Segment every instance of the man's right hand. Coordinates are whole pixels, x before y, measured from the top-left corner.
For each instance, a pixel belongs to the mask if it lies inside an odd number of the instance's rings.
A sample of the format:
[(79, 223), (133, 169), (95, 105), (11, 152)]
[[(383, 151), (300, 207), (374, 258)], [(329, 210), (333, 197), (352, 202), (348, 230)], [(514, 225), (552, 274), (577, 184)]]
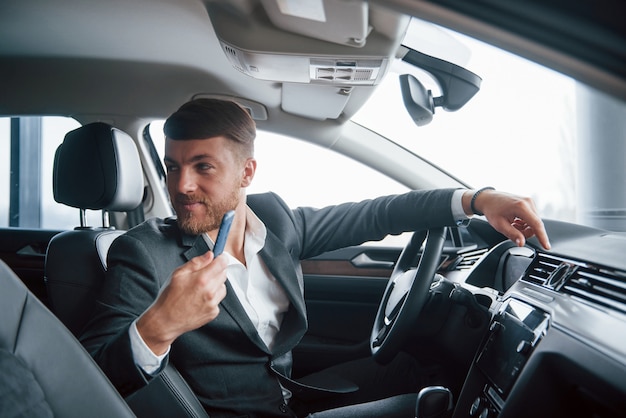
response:
[(165, 353), (174, 340), (184, 333), (198, 328), (215, 319), (219, 313), (219, 304), (227, 293), (225, 288), (227, 260), (225, 255), (214, 258), (213, 253), (209, 251), (203, 255), (193, 258), (175, 270), (172, 275), (168, 284), (164, 286), (156, 301), (141, 315), (137, 322), (137, 330), (144, 341), (154, 354), (159, 355)]

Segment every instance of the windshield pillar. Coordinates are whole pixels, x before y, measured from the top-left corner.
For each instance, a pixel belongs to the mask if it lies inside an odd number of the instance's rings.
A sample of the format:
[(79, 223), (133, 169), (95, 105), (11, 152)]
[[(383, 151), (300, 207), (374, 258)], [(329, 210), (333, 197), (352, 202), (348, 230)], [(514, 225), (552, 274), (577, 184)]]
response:
[(626, 154), (626, 103), (580, 85), (577, 90), (578, 156), (578, 220), (585, 225), (616, 231), (626, 232), (626, 165), (624, 161)]

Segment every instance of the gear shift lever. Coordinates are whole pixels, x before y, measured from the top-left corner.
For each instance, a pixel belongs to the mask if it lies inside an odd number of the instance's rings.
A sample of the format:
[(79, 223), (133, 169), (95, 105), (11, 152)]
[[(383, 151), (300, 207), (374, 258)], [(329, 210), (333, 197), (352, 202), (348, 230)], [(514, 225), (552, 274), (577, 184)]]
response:
[(429, 386), (424, 388), (418, 393), (415, 411), (415, 418), (443, 418), (447, 416), (447, 413), (451, 411), (453, 406), (452, 395), (449, 389), (442, 386)]

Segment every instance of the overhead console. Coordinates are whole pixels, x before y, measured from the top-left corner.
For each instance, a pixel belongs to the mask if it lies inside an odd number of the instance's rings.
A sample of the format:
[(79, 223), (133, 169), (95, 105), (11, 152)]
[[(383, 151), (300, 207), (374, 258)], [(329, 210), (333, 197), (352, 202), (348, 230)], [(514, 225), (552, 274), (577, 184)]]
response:
[(310, 1), (242, 0), (233, 2), (212, 0), (206, 4), (215, 31), (225, 55), (233, 66), (242, 73), (257, 80), (280, 83), (282, 99), (281, 106), (283, 111), (313, 119), (336, 119), (344, 112), (355, 88), (376, 86), (382, 80), (396, 54), (410, 21), (410, 17), (361, 1), (314, 0)]
[(377, 84), (385, 73), (390, 59), (394, 57), (409, 23), (409, 17), (388, 11), (361, 1), (283, 1), (271, 0), (255, 1), (251, 0), (235, 2), (212, 1), (207, 4), (214, 28), (226, 55), (236, 69), (254, 78), (285, 83), (315, 83), (340, 86)]

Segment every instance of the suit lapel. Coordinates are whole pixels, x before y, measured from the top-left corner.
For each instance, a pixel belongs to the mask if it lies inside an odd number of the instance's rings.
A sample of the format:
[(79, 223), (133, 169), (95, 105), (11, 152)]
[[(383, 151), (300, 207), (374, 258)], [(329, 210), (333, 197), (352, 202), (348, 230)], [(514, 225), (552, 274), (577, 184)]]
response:
[(280, 240), (268, 229), (265, 245), (259, 254), (270, 271), (283, 287), (287, 294), (291, 304), (289, 309), (284, 316), (280, 331), (277, 335), (274, 348), (274, 355), (280, 355), (291, 350), (300, 340), (306, 328), (306, 315), (303, 294), (303, 289), (300, 288), (299, 282), (291, 256)]
[(261, 257), (272, 274), (280, 283), (286, 292), (290, 300), (296, 309), (301, 315), (305, 316), (305, 310), (303, 298), (303, 289), (300, 288), (299, 281), (296, 272), (296, 266), (293, 265), (292, 257), (279, 239), (268, 229), (265, 245), (260, 252)]
[(259, 335), (254, 325), (245, 311), (234, 291), (229, 281), (226, 281), (227, 294), (220, 304), (221, 307), (229, 314), (242, 330), (257, 347), (268, 354), (270, 354), (268, 347)]
[(183, 256), (186, 261), (188, 261), (193, 258), (202, 254), (203, 254), (210, 249), (207, 244), (201, 236), (195, 236), (186, 234), (179, 230), (181, 235), (180, 236), (182, 247), (187, 249), (183, 251)]

